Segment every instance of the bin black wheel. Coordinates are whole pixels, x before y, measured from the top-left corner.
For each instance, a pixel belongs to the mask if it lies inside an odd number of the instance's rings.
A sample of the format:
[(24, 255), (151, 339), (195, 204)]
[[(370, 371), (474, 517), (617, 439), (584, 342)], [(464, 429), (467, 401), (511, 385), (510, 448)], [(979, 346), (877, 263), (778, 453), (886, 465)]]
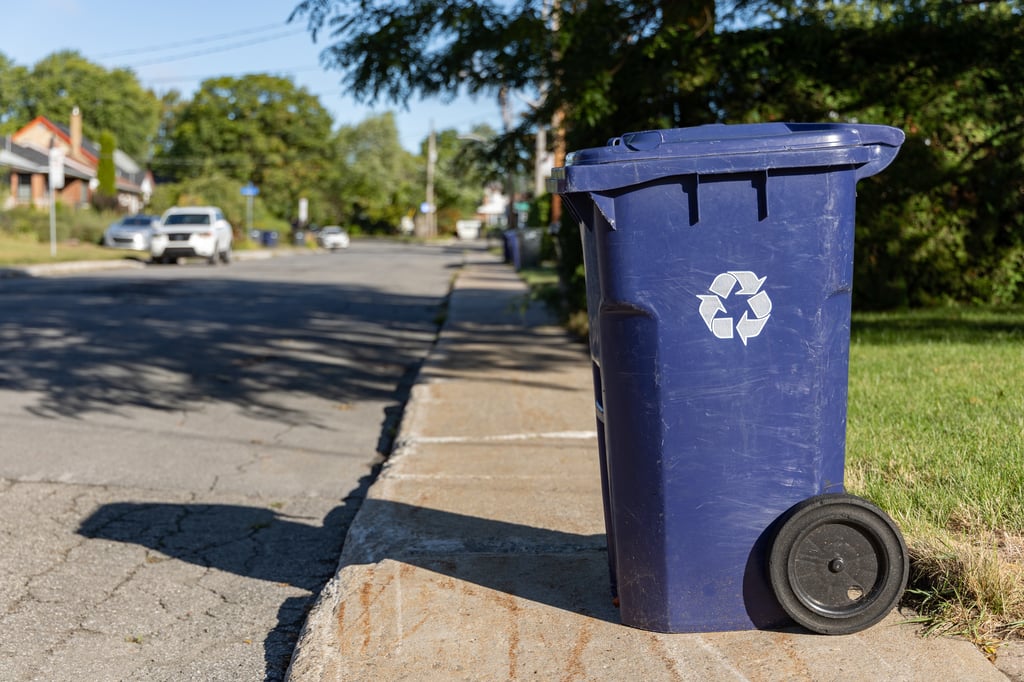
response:
[(781, 606), (791, 618), (811, 631), (821, 634), (850, 634), (867, 628), (883, 619), (897, 604), (905, 589), (909, 572), (909, 563), (906, 545), (898, 528), (885, 512), (863, 499), (847, 494), (824, 494), (806, 500), (792, 509), (774, 539), (769, 558), (770, 583)]

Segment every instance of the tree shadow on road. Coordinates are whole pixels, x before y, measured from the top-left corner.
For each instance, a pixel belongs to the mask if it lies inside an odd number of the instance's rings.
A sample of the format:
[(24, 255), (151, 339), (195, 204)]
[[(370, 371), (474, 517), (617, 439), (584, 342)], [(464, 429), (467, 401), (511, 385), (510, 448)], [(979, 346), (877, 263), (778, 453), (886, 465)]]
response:
[[(0, 389), (39, 395), (30, 411), (42, 417), (78, 417), (93, 412), (118, 413), (128, 406), (177, 411), (197, 401), (218, 400), (235, 404), (249, 416), (291, 424), (301, 423), (307, 416), (285, 407), (275, 394), (310, 395), (339, 402), (388, 398), (407, 367), (418, 363), (436, 335), (436, 313), (440, 297), (386, 294), (368, 287), (195, 279), (153, 282), (141, 280), (66, 280), (21, 283), (17, 291), (0, 285), (0, 351), (6, 361), (0, 367)], [(34, 300), (31, 307), (19, 306), (13, 298)]]
[[(285, 405), (279, 396), (311, 396), (341, 403), (363, 400), (386, 400), (393, 397), (396, 379), (418, 365), (438, 332), (440, 296), (391, 294), (363, 286), (191, 278), (152, 281), (138, 277), (115, 279), (85, 278), (0, 282), (0, 389), (37, 397), (27, 409), (41, 417), (83, 417), (91, 413), (118, 414), (133, 406), (175, 412), (201, 401), (216, 400), (236, 405), (246, 416), (292, 425), (308, 423), (310, 416)], [(538, 348), (530, 359), (532, 369), (542, 370), (564, 360), (564, 356)], [(488, 291), (462, 291), (463, 296), (491, 296)], [(479, 356), (466, 362), (487, 363), (497, 358)]]
[[(295, 518), (266, 507), (213, 504), (184, 504), (148, 502), (120, 502), (103, 505), (80, 524), (78, 533), (87, 538), (135, 544), (190, 564), (265, 582), (272, 586), (287, 585), (306, 591), (307, 595), (284, 598), (278, 609), (277, 624), (264, 638), (265, 680), (280, 680), (284, 678), (297, 638), (306, 616), (324, 585), (335, 573), (343, 539), (372, 479), (368, 475), (343, 501), (322, 519)], [(262, 588), (238, 584), (236, 594), (224, 594), (225, 584), (220, 581), (218, 589), (223, 599), (234, 602), (249, 600)], [(272, 594), (267, 598), (272, 601), (279, 598)]]
[[(340, 545), (366, 492), (370, 476), (318, 525), (307, 519), (295, 519), (267, 508), (234, 505), (121, 502), (104, 505), (82, 522), (77, 532), (84, 537), (139, 545), (184, 562), (274, 584), (286, 584), (309, 592), (308, 596), (287, 598), (279, 608), (277, 625), (265, 638), (266, 681), (283, 679), (303, 623), (324, 585), (335, 574)], [(416, 524), (418, 540), (392, 542), (392, 547), (402, 545), (402, 551), (388, 551), (372, 560), (391, 558), (437, 573), (564, 610), (618, 623), (607, 586), (607, 557), (603, 535), (579, 535), (374, 499), (373, 518), (389, 521), (409, 520)], [(433, 537), (449, 537), (450, 551), (440, 553), (430, 545)], [(240, 586), (238, 595), (223, 595), (229, 599), (244, 599), (249, 588)], [(488, 559), (484, 565), (471, 560), (478, 556)]]

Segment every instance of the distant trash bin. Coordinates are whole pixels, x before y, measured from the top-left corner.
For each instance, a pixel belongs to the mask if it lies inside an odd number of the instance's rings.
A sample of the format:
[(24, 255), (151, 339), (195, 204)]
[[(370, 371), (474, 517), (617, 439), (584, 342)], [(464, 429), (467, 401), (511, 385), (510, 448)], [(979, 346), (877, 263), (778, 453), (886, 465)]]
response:
[(511, 263), (516, 271), (536, 266), (540, 263), (541, 243), (544, 231), (539, 228), (520, 228), (518, 229), (508, 229), (503, 232), (504, 244), (504, 255), (506, 263)]
[(543, 232), (540, 228), (522, 228), (515, 231), (515, 236), (517, 243), (517, 247), (514, 252), (518, 257), (518, 261), (514, 264), (517, 271), (526, 268), (536, 267), (540, 261), (541, 244)]
[(512, 229), (507, 229), (502, 231), (503, 250), (504, 262), (513, 264), (516, 270), (520, 269), (516, 265), (519, 261), (518, 253), (519, 245), (516, 235), (516, 230)]
[(880, 509), (843, 491), (855, 199), (857, 182), (886, 168), (905, 139), (901, 130), (884, 126), (821, 124), (716, 125), (626, 134), (601, 147), (571, 153), (564, 168), (555, 168), (550, 185), (581, 224), (611, 580), (624, 624), (663, 633), (775, 628), (794, 620), (817, 633), (855, 633), (881, 620), (900, 599), (908, 576), (907, 551), (898, 527)]
[(272, 248), (277, 246), (279, 241), (279, 232), (272, 230), (263, 230), (261, 233), (261, 245), (265, 247)]

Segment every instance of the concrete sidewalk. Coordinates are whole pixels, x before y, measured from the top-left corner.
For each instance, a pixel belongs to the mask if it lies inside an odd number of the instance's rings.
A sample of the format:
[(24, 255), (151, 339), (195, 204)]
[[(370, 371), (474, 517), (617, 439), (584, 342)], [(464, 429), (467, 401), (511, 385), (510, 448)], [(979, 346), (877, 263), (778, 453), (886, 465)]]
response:
[(488, 254), (473, 253), (457, 278), (445, 327), (413, 390), (395, 450), (352, 524), (335, 578), (326, 585), (303, 630), (288, 674), (292, 682), (358, 680), (713, 680), (1003, 680), (1008, 679), (968, 642), (946, 638), (923, 638), (897, 613), (861, 634), (833, 637), (815, 636), (801, 630), (662, 635), (622, 626), (610, 601), (589, 359), (584, 344), (573, 343), (537, 306), (526, 306), (526, 288), (511, 269)]

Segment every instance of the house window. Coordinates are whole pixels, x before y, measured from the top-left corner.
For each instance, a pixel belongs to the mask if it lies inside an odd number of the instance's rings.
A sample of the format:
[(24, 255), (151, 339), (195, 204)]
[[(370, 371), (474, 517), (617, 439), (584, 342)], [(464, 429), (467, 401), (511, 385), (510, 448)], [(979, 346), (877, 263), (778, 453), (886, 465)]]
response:
[(27, 203), (31, 202), (31, 174), (23, 173), (19, 173), (17, 177), (18, 179), (17, 194), (16, 198), (19, 203)]

